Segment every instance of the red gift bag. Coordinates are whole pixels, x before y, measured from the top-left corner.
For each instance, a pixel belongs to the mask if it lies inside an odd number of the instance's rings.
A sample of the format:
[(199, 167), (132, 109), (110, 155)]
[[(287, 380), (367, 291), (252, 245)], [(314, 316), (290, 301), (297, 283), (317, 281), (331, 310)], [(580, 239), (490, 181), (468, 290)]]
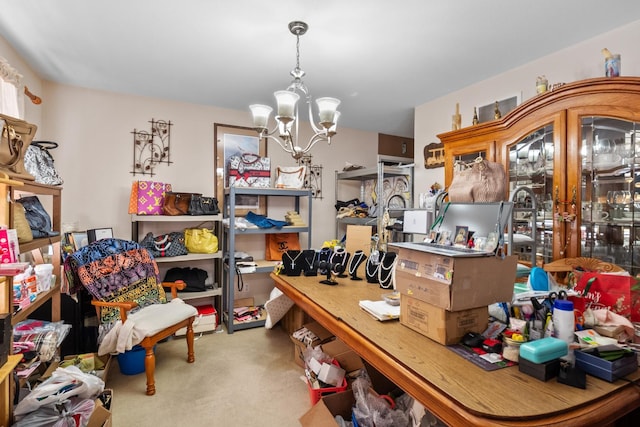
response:
[(582, 295), (578, 297), (572, 297), (575, 309), (582, 312), (587, 308), (608, 308), (613, 312), (628, 318), (633, 322), (640, 322), (640, 291), (634, 289), (636, 282), (636, 278), (632, 276), (612, 273), (588, 272), (584, 272), (576, 285), (575, 290)]

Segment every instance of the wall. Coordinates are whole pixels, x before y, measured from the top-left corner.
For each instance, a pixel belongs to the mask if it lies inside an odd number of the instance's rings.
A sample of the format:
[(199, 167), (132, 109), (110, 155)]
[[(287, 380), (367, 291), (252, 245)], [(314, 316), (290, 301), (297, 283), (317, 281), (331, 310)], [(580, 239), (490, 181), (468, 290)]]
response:
[(429, 186), (435, 182), (444, 183), (444, 168), (424, 169), (423, 149), (427, 144), (440, 142), (436, 135), (451, 130), (452, 116), (455, 112), (455, 106), (459, 101), (462, 118), (462, 126), (471, 126), (474, 106), (481, 106), (516, 95), (523, 101), (535, 96), (536, 76), (545, 75), (550, 83), (570, 82), (590, 78), (604, 76), (604, 61), (600, 50), (606, 47), (613, 53), (621, 54), (621, 75), (640, 75), (640, 57), (637, 53), (637, 42), (640, 38), (640, 20), (631, 24), (582, 42), (491, 78), (449, 94), (436, 100), (417, 106), (415, 112), (415, 160), (416, 194), (428, 191)]

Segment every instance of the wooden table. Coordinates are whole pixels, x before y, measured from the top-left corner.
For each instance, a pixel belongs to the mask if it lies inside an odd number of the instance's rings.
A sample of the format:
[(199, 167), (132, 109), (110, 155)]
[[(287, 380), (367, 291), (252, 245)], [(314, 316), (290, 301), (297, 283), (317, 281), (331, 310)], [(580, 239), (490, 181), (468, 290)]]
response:
[[(290, 277), (271, 274), (276, 286), (306, 312), (402, 389), (416, 399), (437, 416), (450, 425), (482, 425), (533, 426), (546, 425), (569, 426), (605, 425), (640, 407), (640, 388), (623, 379), (610, 383), (588, 375), (587, 388), (583, 390), (558, 383), (555, 379), (543, 382), (520, 372), (516, 366), (489, 372), (464, 359), (445, 347), (395, 321), (379, 322), (358, 307), (359, 300), (379, 300), (386, 291), (373, 284), (343, 279), (335, 287), (319, 284), (320, 277)], [(632, 381), (640, 379), (640, 370), (625, 379)]]

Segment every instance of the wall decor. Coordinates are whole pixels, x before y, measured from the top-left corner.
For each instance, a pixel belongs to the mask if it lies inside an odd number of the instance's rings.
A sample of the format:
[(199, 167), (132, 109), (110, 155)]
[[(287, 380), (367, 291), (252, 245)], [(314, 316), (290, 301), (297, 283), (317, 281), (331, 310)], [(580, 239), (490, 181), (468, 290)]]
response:
[(444, 167), (445, 158), (444, 155), (444, 143), (430, 143), (425, 146), (423, 151), (424, 157), (424, 167), (427, 169), (437, 168), (440, 167)]
[(323, 167), (320, 165), (313, 165), (312, 159), (312, 155), (305, 155), (297, 160), (298, 165), (302, 165), (306, 166), (306, 174), (305, 179), (304, 188), (309, 188), (312, 192), (312, 198), (319, 199), (323, 199), (322, 186), (322, 171)]
[[(249, 163), (259, 161), (262, 166), (266, 164), (267, 147), (265, 138), (259, 138), (253, 128), (215, 123), (214, 128), (214, 157), (216, 169), (214, 186), (218, 200), (223, 200), (224, 190), (232, 185), (240, 185), (235, 172), (233, 178), (230, 174), (229, 169), (230, 164), (239, 158), (244, 159)], [(262, 215), (266, 215), (266, 198), (262, 196), (251, 196), (243, 195), (236, 198), (236, 216), (243, 216), (250, 211)], [(255, 171), (261, 177), (257, 186), (270, 187), (270, 177), (265, 170)], [(254, 182), (256, 177), (252, 177), (249, 181)], [(235, 167), (234, 171), (239, 170)]]
[(134, 137), (133, 142), (133, 169), (131, 172), (134, 176), (137, 174), (154, 176), (154, 167), (162, 163), (169, 165), (173, 162), (170, 161), (170, 131), (173, 124), (169, 121), (151, 119), (151, 131), (134, 129), (132, 133)]

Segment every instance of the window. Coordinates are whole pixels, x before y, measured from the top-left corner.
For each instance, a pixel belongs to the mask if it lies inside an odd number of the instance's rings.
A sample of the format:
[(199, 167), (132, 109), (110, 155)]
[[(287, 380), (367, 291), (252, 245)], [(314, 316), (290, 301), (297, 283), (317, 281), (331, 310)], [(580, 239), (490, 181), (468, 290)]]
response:
[(4, 58), (0, 57), (0, 113), (13, 117), (22, 118), (23, 114), (23, 97), (20, 91), (22, 75), (19, 74), (17, 70), (10, 65)]

